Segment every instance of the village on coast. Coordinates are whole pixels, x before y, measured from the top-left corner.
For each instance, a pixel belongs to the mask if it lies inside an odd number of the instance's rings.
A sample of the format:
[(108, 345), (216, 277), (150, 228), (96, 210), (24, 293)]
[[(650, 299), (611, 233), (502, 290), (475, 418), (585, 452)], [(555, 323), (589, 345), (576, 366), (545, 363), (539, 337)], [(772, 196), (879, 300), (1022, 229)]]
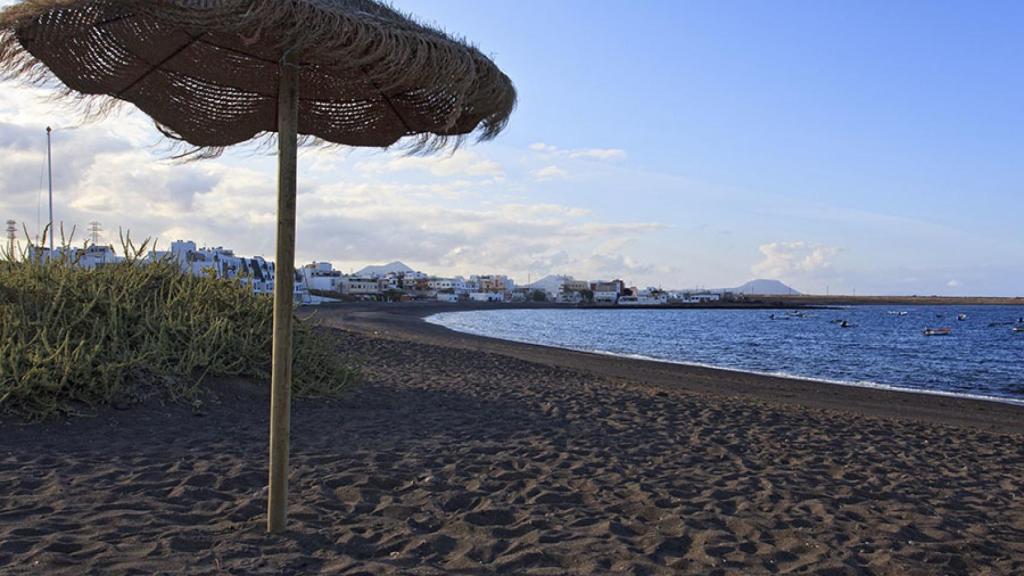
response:
[[(468, 276), (443, 277), (415, 270), (400, 262), (368, 267), (348, 274), (334, 268), (330, 262), (314, 261), (295, 269), (294, 295), (297, 304), (310, 305), (341, 301), (386, 301), (493, 302), (517, 303), (532, 302), (632, 306), (652, 306), (676, 304), (703, 304), (741, 299), (743, 295), (719, 290), (665, 290), (660, 288), (628, 286), (622, 279), (600, 280), (581, 280), (568, 275), (549, 275), (537, 281), (521, 285), (505, 274), (475, 274)], [(195, 241), (178, 240), (171, 243), (168, 250), (151, 250), (138, 259), (140, 263), (169, 260), (178, 264), (183, 272), (196, 276), (212, 276), (226, 280), (237, 280), (249, 285), (255, 294), (273, 294), (276, 264), (260, 256), (245, 257), (225, 247), (199, 247)], [(124, 262), (125, 257), (117, 254), (114, 246), (95, 242), (81, 247), (57, 247), (51, 251), (43, 247), (33, 247), (34, 257), (41, 259), (59, 258), (72, 265), (87, 269)]]

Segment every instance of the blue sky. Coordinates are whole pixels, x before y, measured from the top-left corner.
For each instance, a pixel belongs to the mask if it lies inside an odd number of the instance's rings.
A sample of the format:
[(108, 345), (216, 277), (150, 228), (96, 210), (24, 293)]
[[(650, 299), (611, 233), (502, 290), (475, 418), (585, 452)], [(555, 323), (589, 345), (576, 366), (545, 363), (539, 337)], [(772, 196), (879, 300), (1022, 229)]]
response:
[[(1024, 48), (1024, 4), (1005, 2), (677, 2), (401, 0), (395, 6), (474, 42), (515, 80), (521, 101), (508, 130), (496, 141), (429, 160), (376, 152), (305, 152), (302, 159), (299, 256), (331, 261), (346, 269), (395, 258), (438, 274), (506, 271), (522, 281), (548, 273), (565, 273), (587, 278), (621, 275), (630, 283), (671, 287), (735, 285), (753, 277), (778, 277), (800, 290), (886, 294), (1020, 294), (1024, 263), (1024, 173), (1024, 85), (1018, 63)], [(168, 240), (186, 236), (252, 253), (272, 253), (273, 159), (241, 152), (185, 169), (160, 163), (156, 134), (139, 114), (128, 115), (59, 134), (78, 166), (64, 164), (65, 217), (80, 224), (96, 219)], [(38, 95), (7, 83), (0, 87), (0, 132), (10, 150), (0, 165), (0, 210), (34, 225), (38, 199), (38, 157), (35, 137), (55, 113)], [(69, 126), (78, 124), (72, 116), (59, 116)]]

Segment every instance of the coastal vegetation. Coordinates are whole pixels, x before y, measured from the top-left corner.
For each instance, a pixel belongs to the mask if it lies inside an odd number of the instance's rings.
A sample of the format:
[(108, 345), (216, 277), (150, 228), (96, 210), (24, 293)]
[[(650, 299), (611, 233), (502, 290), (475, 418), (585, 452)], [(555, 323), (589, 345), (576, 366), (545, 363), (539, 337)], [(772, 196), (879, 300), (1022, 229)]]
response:
[[(272, 297), (254, 294), (243, 278), (232, 281), (184, 274), (174, 262), (142, 260), (147, 244), (135, 246), (129, 238), (123, 239), (125, 261), (88, 270), (72, 265), (68, 258), (34, 259), (32, 248), (20, 254), (7, 253), (0, 261), (0, 413), (36, 420), (61, 415), (85, 413), (101, 405), (127, 406), (155, 393), (177, 400), (198, 403), (203, 384), (211, 376), (240, 376), (263, 382), (269, 377), (272, 336)], [(355, 383), (360, 375), (357, 365), (337, 351), (326, 331), (308, 321), (295, 324), (295, 339), (293, 392), (298, 396), (337, 396)]]

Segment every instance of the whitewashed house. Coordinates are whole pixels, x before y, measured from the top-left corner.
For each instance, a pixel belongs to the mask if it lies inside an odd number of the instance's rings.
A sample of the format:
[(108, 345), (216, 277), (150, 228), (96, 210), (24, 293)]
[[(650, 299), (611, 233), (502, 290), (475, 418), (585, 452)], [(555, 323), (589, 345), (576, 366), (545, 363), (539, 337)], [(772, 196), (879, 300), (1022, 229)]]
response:
[(624, 283), (620, 280), (614, 280), (609, 282), (595, 282), (592, 288), (594, 296), (594, 302), (599, 303), (614, 304), (618, 302), (620, 295), (624, 294), (625, 288)]
[(721, 294), (715, 293), (701, 293), (690, 295), (686, 301), (692, 303), (702, 303), (717, 302), (721, 300)]
[(469, 294), (469, 300), (476, 302), (504, 302), (504, 295), (496, 292), (473, 292)]
[(124, 258), (116, 255), (112, 246), (98, 245), (89, 245), (82, 249), (72, 249), (71, 260), (79, 266), (86, 269), (94, 269), (101, 266), (113, 264), (124, 261)]
[(340, 271), (334, 270), (332, 264), (328, 262), (313, 262), (304, 266), (298, 271), (302, 281), (307, 289), (328, 292), (341, 292), (342, 274)]
[(123, 262), (124, 258), (116, 255), (112, 246), (97, 245), (88, 245), (84, 248), (66, 247), (57, 247), (51, 252), (48, 248), (40, 246), (31, 246), (29, 252), (30, 257), (39, 261), (47, 261), (51, 259), (65, 262), (86, 269), (94, 269), (101, 266)]
[(636, 293), (632, 295), (626, 295), (620, 296), (617, 303), (623, 306), (637, 305), (646, 306), (655, 306), (668, 304), (669, 299), (667, 293), (653, 288), (649, 288), (644, 290), (635, 291)]
[[(225, 279), (237, 279), (251, 286), (256, 294), (272, 294), (274, 290), (275, 266), (260, 256), (249, 258), (237, 256), (232, 250), (221, 247), (209, 248), (197, 248), (195, 241), (173, 241), (169, 251), (150, 252), (149, 258), (153, 260), (168, 259), (178, 264), (184, 272), (195, 276), (210, 275)], [(301, 274), (293, 273), (294, 296), (297, 303), (307, 303), (311, 302), (308, 289)]]
[(672, 295), (672, 299), (680, 303), (689, 304), (700, 304), (720, 301), (722, 297), (721, 293), (707, 292), (680, 292)]
[(430, 290), (438, 292), (454, 292), (456, 283), (453, 279), (439, 278), (429, 279), (427, 284)]
[(560, 283), (556, 294), (549, 293), (549, 297), (553, 298), (558, 302), (574, 304), (581, 303), (584, 299), (584, 292), (590, 291), (591, 285), (588, 281), (575, 279), (571, 276), (563, 276)]

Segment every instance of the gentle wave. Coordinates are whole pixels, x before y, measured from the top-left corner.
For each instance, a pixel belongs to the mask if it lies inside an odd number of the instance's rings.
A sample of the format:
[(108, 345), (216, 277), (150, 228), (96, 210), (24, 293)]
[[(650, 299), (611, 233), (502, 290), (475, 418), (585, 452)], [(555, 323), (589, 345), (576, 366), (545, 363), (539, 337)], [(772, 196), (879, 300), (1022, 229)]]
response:
[[(553, 348), (598, 354), (645, 361), (660, 362), (669, 364), (711, 369), (737, 373), (780, 378), (826, 384), (875, 389), (916, 394), (921, 394), (995, 402), (1013, 405), (1024, 406), (1024, 400), (967, 393), (961, 393), (938, 390), (927, 390), (904, 387), (869, 381), (856, 381), (810, 377), (783, 371), (767, 371), (747, 370), (705, 363), (666, 359), (639, 354), (628, 354), (596, 349), (590, 350), (540, 344)], [(515, 342), (532, 343), (525, 340), (514, 340)], [(439, 325), (444, 325), (435, 321)]]

